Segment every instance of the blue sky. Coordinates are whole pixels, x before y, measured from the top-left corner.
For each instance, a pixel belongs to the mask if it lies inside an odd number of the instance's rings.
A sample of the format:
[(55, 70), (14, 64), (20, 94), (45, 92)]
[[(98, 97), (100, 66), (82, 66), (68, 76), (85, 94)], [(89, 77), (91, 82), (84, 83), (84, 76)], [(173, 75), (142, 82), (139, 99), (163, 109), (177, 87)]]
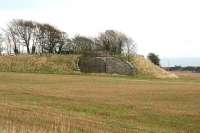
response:
[(163, 58), (165, 59), (161, 59), (161, 65), (164, 67), (179, 66), (200, 66), (200, 58)]
[(1, 0), (0, 3), (1, 1), (0, 8), (2, 10), (10, 10), (8, 11), (13, 10), (23, 10), (28, 9), (28, 10), (32, 9), (37, 8), (40, 0)]
[(138, 53), (146, 56), (149, 52), (153, 52), (157, 54), (162, 58), (169, 57), (200, 57), (200, 17), (200, 4), (199, 0), (0, 0), (0, 27), (5, 27), (8, 22), (13, 19), (24, 19), (37, 21), (43, 23), (49, 23), (61, 29), (66, 32), (71, 36), (78, 34), (89, 36), (97, 36), (99, 33), (109, 29), (117, 30), (123, 32), (137, 42), (138, 46)]
[(4, 10), (11, 11), (11, 10), (15, 11), (18, 10), (16, 11), (23, 10), (35, 10), (45, 8), (45, 9), (48, 8), (54, 8), (58, 7), (57, 8), (63, 7), (66, 5), (63, 5), (65, 1), (66, 0), (0, 0), (1, 4), (0, 5), (0, 10)]

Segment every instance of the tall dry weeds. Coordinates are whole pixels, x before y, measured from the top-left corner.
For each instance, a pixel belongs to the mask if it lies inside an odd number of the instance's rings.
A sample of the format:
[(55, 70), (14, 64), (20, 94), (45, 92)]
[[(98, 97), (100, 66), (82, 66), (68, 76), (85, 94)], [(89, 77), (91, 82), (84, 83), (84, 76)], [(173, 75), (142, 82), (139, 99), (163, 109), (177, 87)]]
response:
[(3, 72), (21, 72), (40, 73), (62, 73), (60, 74), (67, 73), (73, 73), (77, 68), (77, 55), (50, 55), (46, 56), (28, 55), (20, 55), (18, 56), (0, 56), (0, 71)]
[(132, 57), (131, 59), (131, 63), (133, 64), (136, 69), (137, 73), (140, 75), (142, 75), (155, 78), (159, 78), (163, 79), (168, 78), (177, 78), (179, 77), (174, 74), (166, 71), (158, 66), (154, 65), (150, 60), (146, 59), (143, 57)]

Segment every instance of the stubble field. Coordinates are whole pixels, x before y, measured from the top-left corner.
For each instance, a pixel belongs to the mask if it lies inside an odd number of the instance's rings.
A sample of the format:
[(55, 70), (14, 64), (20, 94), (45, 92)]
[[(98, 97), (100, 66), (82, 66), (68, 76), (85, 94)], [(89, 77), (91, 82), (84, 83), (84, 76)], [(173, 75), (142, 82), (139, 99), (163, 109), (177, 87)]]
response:
[(136, 79), (128, 77), (116, 77), (84, 75), (65, 75), (43, 74), (31, 74), (9, 73), (0, 73), (0, 131), (7, 133), (25, 133), (30, 132), (45, 133), (96, 133), (113, 132), (130, 133), (134, 132), (143, 133), (153, 132), (158, 133), (200, 133), (200, 77), (191, 78), (187, 79), (187, 75), (180, 79), (170, 80), (148, 79)]

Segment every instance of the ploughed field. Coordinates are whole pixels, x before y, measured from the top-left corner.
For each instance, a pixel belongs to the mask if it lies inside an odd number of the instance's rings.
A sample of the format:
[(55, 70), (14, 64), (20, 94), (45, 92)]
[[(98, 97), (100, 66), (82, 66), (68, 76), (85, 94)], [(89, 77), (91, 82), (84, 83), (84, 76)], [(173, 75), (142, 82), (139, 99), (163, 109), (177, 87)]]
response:
[(167, 133), (171, 132), (180, 133), (200, 133), (200, 77), (186, 79), (188, 78), (169, 80), (147, 79), (137, 79), (129, 77), (117, 77), (81, 75), (64, 75), (42, 74), (30, 74), (8, 73), (0, 73), (0, 131), (4, 133), (30, 132), (45, 133), (94, 133), (115, 132), (128, 133), (137, 132), (146, 133), (150, 132)]

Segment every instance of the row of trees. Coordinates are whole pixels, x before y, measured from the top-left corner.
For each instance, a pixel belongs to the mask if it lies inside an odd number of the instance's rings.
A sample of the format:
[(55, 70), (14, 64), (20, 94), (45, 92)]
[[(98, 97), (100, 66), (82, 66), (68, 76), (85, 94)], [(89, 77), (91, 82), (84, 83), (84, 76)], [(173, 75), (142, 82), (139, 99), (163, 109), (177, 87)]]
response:
[[(46, 53), (53, 54), (73, 54), (71, 53), (80, 54), (85, 52), (98, 51), (103, 51), (107, 52), (112, 55), (116, 55), (125, 54), (127, 55), (134, 54), (136, 49), (136, 45), (134, 41), (123, 33), (112, 30), (108, 30), (103, 33), (101, 33), (98, 37), (94, 38), (87, 37), (78, 35), (73, 38), (69, 38), (67, 34), (53, 26), (48, 24), (42, 24), (37, 22), (22, 20), (12, 20), (8, 25), (6, 29), (3, 29), (3, 34), (0, 35), (0, 54), (3, 50), (8, 52), (6, 54), (10, 54), (14, 53), (15, 55), (23, 53), (30, 54), (42, 54)], [(4, 46), (1, 45), (4, 44)]]
[(56, 51), (55, 47), (59, 44), (60, 45), (64, 44), (65, 40), (65, 33), (48, 24), (42, 24), (35, 22), (31, 21), (17, 20), (13, 20), (8, 24), (7, 29), (4, 29), (5, 39), (5, 41), (8, 53), (11, 54), (13, 51), (15, 54), (19, 54), (26, 49), (26, 53), (28, 54), (45, 53), (51, 53), (58, 52), (60, 51)]
[(200, 67), (190, 66), (184, 66), (186, 67), (180, 66), (176, 66), (172, 67), (167, 67), (164, 69), (171, 71), (186, 71), (189, 72), (187, 71), (198, 73), (200, 73)]

